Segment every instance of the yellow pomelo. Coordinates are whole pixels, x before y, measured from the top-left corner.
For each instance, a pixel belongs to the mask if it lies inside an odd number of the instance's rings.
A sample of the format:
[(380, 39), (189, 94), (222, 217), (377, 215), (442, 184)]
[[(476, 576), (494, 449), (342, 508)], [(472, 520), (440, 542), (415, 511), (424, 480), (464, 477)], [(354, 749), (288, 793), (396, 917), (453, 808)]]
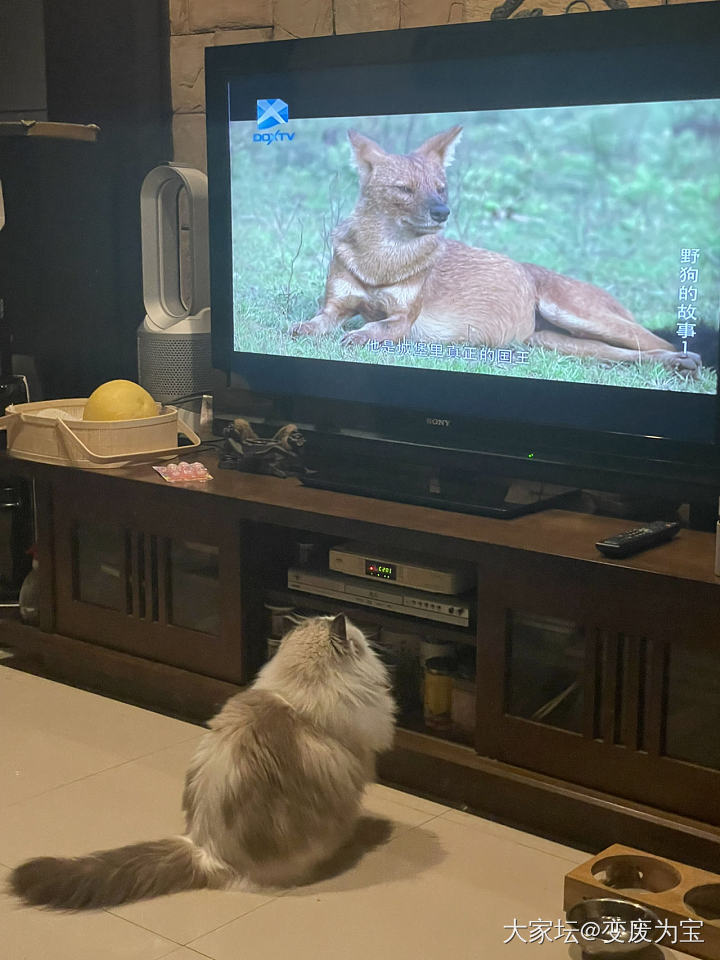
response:
[(92, 393), (87, 402), (84, 410), (83, 419), (87, 421), (103, 421), (130, 420), (157, 416), (158, 407), (150, 394), (136, 383), (125, 380), (113, 380), (103, 384)]

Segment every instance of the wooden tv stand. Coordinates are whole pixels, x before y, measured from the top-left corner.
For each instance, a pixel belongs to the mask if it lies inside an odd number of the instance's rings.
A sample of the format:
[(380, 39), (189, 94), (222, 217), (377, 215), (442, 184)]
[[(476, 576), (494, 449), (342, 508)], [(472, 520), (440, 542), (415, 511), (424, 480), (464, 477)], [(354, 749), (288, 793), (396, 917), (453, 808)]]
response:
[(593, 851), (617, 841), (713, 869), (720, 860), (720, 586), (713, 574), (714, 537), (684, 530), (675, 541), (626, 560), (608, 561), (595, 550), (594, 541), (623, 527), (622, 521), (554, 510), (510, 520), (497, 520), (304, 488), (299, 482), (218, 470), (215, 453), (203, 457), (215, 479), (207, 484), (168, 485), (148, 466), (98, 472), (22, 462), (0, 454), (3, 474), (28, 477), (35, 484), (43, 605), (39, 629), (4, 620), (0, 643), (17, 647), (18, 659), (54, 677), (192, 719), (206, 720), (229, 695), (251, 680), (265, 657), (267, 630), (265, 601), (274, 599), (321, 611), (337, 611), (337, 602), (287, 592), (285, 576), (298, 540), (308, 533), (328, 544), (349, 539), (471, 562), (478, 572), (472, 627), (466, 630), (349, 605), (347, 613), (396, 631), (446, 638), (477, 647), (476, 727), (470, 738), (431, 733), (417, 716), (400, 717), (395, 750), (379, 764), (382, 779)]

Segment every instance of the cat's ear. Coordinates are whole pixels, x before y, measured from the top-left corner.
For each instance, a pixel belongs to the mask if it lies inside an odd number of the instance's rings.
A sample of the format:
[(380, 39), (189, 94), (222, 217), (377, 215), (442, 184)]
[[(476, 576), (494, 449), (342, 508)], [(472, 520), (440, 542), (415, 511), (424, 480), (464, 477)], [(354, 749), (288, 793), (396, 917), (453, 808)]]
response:
[(350, 647), (350, 640), (348, 636), (347, 621), (344, 614), (339, 614), (333, 620), (330, 626), (330, 639), (333, 646), (339, 653), (345, 653), (349, 651)]

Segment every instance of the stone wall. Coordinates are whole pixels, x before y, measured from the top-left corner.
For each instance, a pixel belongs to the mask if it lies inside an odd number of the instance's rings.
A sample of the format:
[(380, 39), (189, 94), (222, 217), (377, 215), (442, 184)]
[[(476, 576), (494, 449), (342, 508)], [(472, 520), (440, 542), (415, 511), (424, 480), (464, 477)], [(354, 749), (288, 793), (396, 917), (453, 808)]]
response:
[(171, 35), (171, 77), (174, 116), (173, 125), (175, 160), (205, 169), (204, 48), (209, 45), (230, 44), (433, 25), (490, 19), (586, 12), (590, 10), (604, 10), (622, 16), (622, 7), (660, 5), (664, 0), (354, 0), (169, 0)]

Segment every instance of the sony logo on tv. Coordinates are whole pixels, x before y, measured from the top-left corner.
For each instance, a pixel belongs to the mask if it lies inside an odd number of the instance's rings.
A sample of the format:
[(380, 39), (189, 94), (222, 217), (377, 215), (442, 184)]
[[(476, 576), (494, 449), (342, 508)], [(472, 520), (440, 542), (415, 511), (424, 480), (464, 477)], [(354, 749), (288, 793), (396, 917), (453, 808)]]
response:
[(426, 417), (426, 423), (429, 425), (441, 427), (449, 427), (451, 422), (449, 419), (429, 417)]

